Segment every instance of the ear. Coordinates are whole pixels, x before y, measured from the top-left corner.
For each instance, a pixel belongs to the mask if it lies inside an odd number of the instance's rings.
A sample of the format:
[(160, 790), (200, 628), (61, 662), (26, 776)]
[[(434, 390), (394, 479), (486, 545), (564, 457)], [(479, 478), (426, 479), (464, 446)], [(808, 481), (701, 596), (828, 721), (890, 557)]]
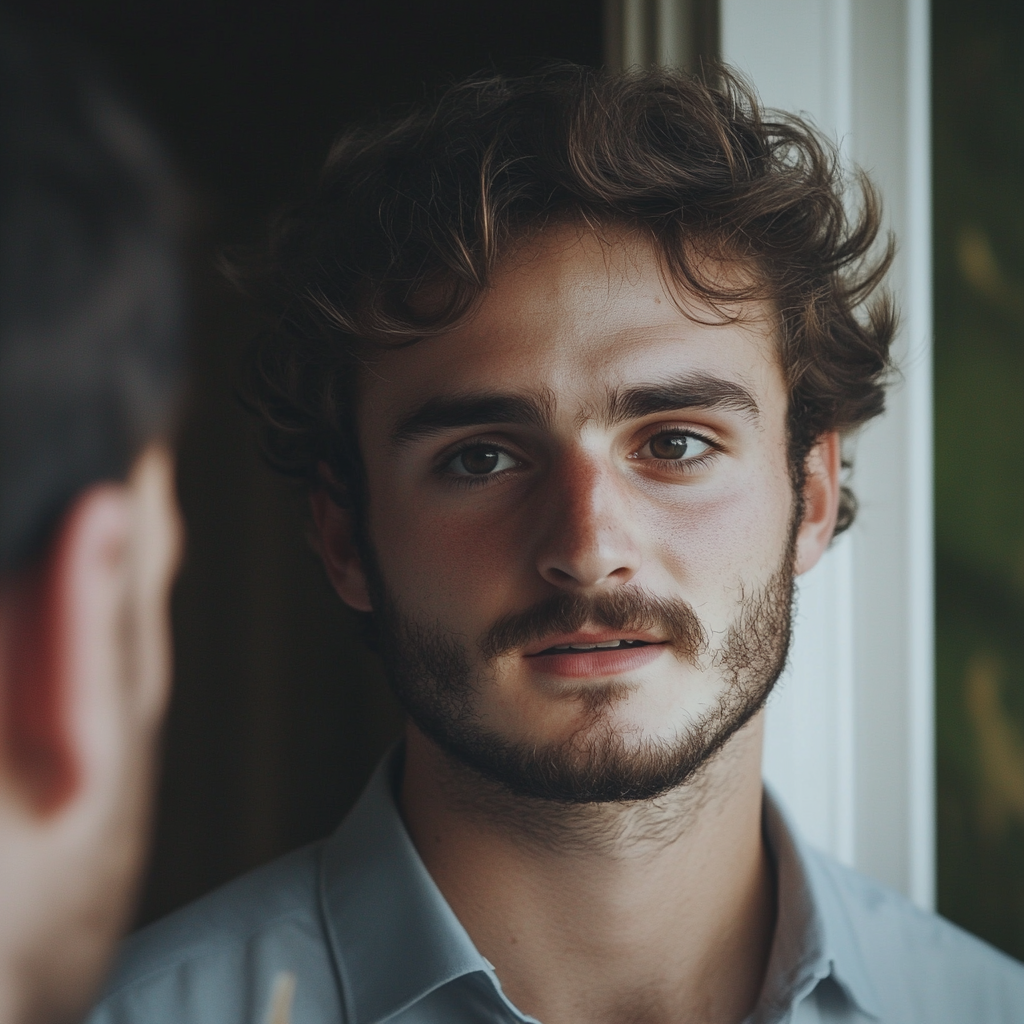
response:
[(831, 432), (822, 436), (808, 455), (805, 467), (804, 510), (796, 541), (795, 572), (799, 575), (814, 567), (830, 544), (834, 533), (839, 507), (841, 462), (840, 439), (837, 433)]
[(320, 551), (329, 578), (334, 588), (343, 601), (356, 611), (369, 612), (372, 608), (365, 572), (355, 542), (355, 524), (352, 511), (337, 504), (323, 488), (312, 492), (310, 499), (313, 518), (319, 542)]
[(0, 744), (5, 780), (38, 817), (57, 813), (74, 800), (89, 769), (95, 717), (104, 705), (92, 691), (99, 678), (116, 687), (122, 674), (116, 655), (122, 643), (124, 595), (128, 584), (128, 542), (131, 529), (131, 504), (126, 486), (100, 485), (82, 494), (64, 517), (42, 562), (7, 582), (0, 607), (0, 696), (3, 702), (3, 733)]

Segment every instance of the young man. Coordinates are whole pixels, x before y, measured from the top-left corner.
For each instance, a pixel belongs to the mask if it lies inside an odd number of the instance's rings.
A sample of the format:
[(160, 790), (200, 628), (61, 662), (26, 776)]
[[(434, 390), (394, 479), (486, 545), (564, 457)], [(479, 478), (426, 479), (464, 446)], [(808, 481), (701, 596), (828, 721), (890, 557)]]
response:
[(67, 49), (50, 46), (6, 24), (0, 26), (0, 705), (0, 1023), (61, 1024), (79, 1019), (94, 998), (116, 940), (128, 922), (146, 839), (157, 738), (169, 681), (167, 598), (180, 541), (168, 433), (180, 382), (182, 339), (172, 188), (153, 141)]
[(880, 219), (871, 187), (859, 180), (859, 212), (850, 219), (836, 155), (798, 119), (766, 120), (752, 95), (724, 72), (714, 89), (665, 71), (614, 76), (565, 67), (522, 80), (472, 80), (402, 122), (346, 136), (334, 147), (315, 196), (282, 219), (258, 284), (270, 328), (252, 354), (251, 395), (274, 464), (308, 483), (324, 565), (342, 600), (365, 616), (410, 721), (403, 740), (334, 837), (242, 879), (136, 938), (95, 1022), (226, 1022), (258, 1019), (281, 976), (294, 979), (296, 1023), (546, 1022), (1005, 1021), (1024, 1016), (1024, 971), (1016, 963), (801, 844), (761, 785), (762, 707), (786, 660), (794, 576), (811, 568), (855, 510), (841, 483), (840, 439), (881, 410), (895, 316), (885, 299), (872, 298), (889, 257), (870, 258)]

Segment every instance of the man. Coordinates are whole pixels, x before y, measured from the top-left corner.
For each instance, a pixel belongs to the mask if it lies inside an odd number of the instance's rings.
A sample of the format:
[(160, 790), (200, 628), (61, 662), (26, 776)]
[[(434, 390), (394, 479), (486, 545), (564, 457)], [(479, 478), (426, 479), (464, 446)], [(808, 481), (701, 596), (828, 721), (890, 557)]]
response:
[(840, 439), (881, 410), (895, 315), (876, 294), (890, 253), (871, 258), (880, 216), (869, 184), (848, 198), (834, 152), (797, 118), (766, 119), (752, 94), (723, 70), (716, 88), (664, 71), (618, 75), (562, 67), (528, 78), (471, 80), (402, 122), (347, 135), (334, 147), (315, 195), (280, 220), (269, 259), (251, 283), (266, 305), (268, 331), (252, 351), (250, 395), (272, 462), (308, 484), (323, 563), (339, 596), (364, 616), (408, 716), (407, 733), (335, 836), (238, 881), (136, 938), (95, 1022), (231, 1022), (257, 1019), (283, 976), (294, 979), (295, 1022), (508, 1022), (1011, 1021), (1024, 1015), (1024, 969), (960, 931), (801, 845), (760, 782), (763, 705), (786, 660), (794, 575), (810, 569), (855, 512), (841, 481)]
[(145, 844), (157, 735), (168, 688), (167, 590), (178, 558), (179, 530), (167, 436), (180, 380), (182, 345), (172, 188), (153, 142), (70, 49), (42, 46), (34, 36), (0, 25), (0, 616), (0, 1021), (6, 1024), (52, 1024), (78, 1020), (91, 1003), (116, 939), (128, 922)]

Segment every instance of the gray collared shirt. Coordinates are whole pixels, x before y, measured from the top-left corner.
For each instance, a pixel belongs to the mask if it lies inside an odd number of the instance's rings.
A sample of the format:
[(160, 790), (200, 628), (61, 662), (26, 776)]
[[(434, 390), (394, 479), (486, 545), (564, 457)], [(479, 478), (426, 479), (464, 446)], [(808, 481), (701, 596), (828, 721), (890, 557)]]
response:
[[(232, 883), (137, 934), (125, 944), (117, 971), (88, 1024), (265, 1024), (275, 982), (285, 971), (296, 979), (291, 1024), (499, 1024), (533, 1021), (504, 996), (494, 968), (479, 952), (425, 869), (400, 818), (393, 795), (394, 754), (379, 767), (361, 799), (331, 839), (295, 852)], [(900, 896), (800, 843), (769, 794), (765, 796), (764, 828), (777, 873), (778, 917), (764, 988), (749, 1024), (878, 1021), (894, 1024), (992, 1024), (1024, 1021), (1024, 967), (940, 918), (919, 910)]]

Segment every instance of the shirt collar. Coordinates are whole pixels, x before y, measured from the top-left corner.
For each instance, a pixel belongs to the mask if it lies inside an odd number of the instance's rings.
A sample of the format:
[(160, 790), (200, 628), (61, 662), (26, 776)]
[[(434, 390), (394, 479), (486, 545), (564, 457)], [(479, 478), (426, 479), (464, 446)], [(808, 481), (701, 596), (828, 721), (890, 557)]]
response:
[[(354, 1024), (376, 1024), (409, 1007), (447, 983), (478, 971), (491, 977), (498, 999), (508, 1006), (489, 962), (480, 954), (424, 866), (403, 824), (395, 801), (396, 779), (402, 760), (400, 745), (381, 762), (361, 798), (325, 847), (321, 878), (321, 901), (346, 1007), (346, 1019)], [(754, 1024), (770, 1024), (781, 1019), (823, 979), (831, 977), (847, 997), (867, 1016), (879, 1017), (879, 1003), (869, 979), (853, 926), (833, 879), (816, 854), (802, 846), (771, 793), (766, 790), (763, 816), (765, 837), (777, 871), (778, 917), (762, 996), (751, 1019)]]
[(823, 857), (803, 844), (770, 789), (764, 788), (763, 825), (766, 843), (775, 865), (777, 890), (777, 920), (764, 987), (752, 1020), (756, 1024), (765, 1024), (784, 1019), (792, 1008), (826, 978), (832, 978), (844, 996), (864, 1014), (877, 1019), (880, 1015), (880, 1004), (866, 968), (862, 951), (847, 909)]
[(321, 899), (346, 1006), (346, 1020), (356, 1024), (373, 1024), (397, 1013), (448, 982), (472, 972), (493, 970), (478, 951), (424, 866), (403, 824), (396, 803), (394, 781), (402, 761), (400, 745), (381, 762), (359, 801), (325, 847), (321, 878)]

